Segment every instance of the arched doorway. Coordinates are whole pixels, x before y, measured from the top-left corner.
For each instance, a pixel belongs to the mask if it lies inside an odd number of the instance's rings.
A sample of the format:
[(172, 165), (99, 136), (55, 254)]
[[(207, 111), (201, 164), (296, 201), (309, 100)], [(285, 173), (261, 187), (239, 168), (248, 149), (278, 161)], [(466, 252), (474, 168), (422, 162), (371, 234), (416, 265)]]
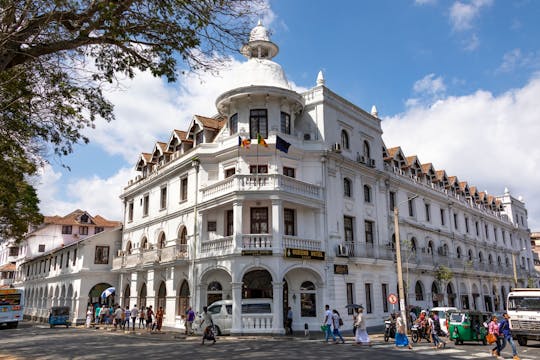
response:
[(221, 283), (217, 281), (212, 281), (208, 284), (207, 293), (207, 305), (209, 305), (216, 301), (222, 300), (223, 298), (223, 289)]
[(440, 298), (439, 295), (439, 290), (437, 284), (434, 282), (433, 281), (431, 288), (432, 297), (433, 307), (438, 307), (439, 305)]
[(166, 295), (167, 297), (166, 290), (166, 286), (164, 281), (162, 281), (159, 288), (158, 293), (157, 300), (157, 304), (156, 309), (159, 309), (161, 306), (165, 312), (166, 306)]
[(110, 295), (107, 299), (102, 299), (101, 296), (102, 292), (106, 289), (110, 287), (112, 287), (113, 286), (107, 283), (100, 283), (91, 288), (88, 295), (89, 300), (88, 302), (93, 305), (106, 303), (108, 305), (114, 305), (114, 294)]
[(187, 310), (189, 306), (190, 291), (188, 283), (185, 279), (179, 288), (178, 299), (178, 304), (177, 315), (184, 316), (185, 316)]
[(269, 272), (265, 270), (254, 270), (245, 274), (243, 278), (242, 298), (246, 299), (249, 298), (273, 298), (272, 278)]
[(454, 291), (452, 283), (448, 283), (446, 291), (447, 292), (448, 302), (448, 306), (452, 307), (456, 307), (456, 295)]
[(299, 288), (300, 294), (301, 317), (316, 317), (317, 304), (316, 303), (316, 287), (312, 281), (303, 281)]
[(140, 305), (139, 309), (140, 308), (141, 309), (144, 307), (146, 307), (147, 295), (147, 290), (146, 285), (147, 284), (143, 283), (139, 292), (138, 302)]
[(123, 296), (123, 307), (128, 307), (129, 309), (130, 301), (130, 284), (126, 285)]

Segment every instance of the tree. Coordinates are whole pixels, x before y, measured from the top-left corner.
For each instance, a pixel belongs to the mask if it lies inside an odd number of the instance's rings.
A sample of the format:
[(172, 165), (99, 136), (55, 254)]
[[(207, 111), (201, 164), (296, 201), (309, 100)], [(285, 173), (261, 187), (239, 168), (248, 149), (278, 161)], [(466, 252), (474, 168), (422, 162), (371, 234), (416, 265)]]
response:
[(441, 288), (441, 292), (443, 293), (445, 288), (449, 281), (451, 281), (453, 277), (453, 273), (450, 268), (447, 267), (443, 265), (441, 265), (436, 269), (435, 273), (435, 277), (439, 283), (439, 284)]
[[(258, 0), (162, 0), (158, 1), (136, 0), (113, 1), (107, 0), (0, 0), (0, 146), (2, 150), (0, 181), (0, 237), (20, 237), (24, 234), (20, 221), (31, 223), (40, 220), (36, 192), (28, 180), (47, 160), (50, 155), (63, 156), (72, 152), (75, 144), (88, 142), (89, 138), (82, 133), (85, 128), (93, 128), (97, 117), (110, 121), (114, 119), (113, 106), (103, 95), (104, 85), (116, 82), (118, 73), (132, 78), (137, 71), (149, 71), (155, 76), (175, 81), (179, 74), (178, 61), (185, 63), (188, 69), (205, 71), (214, 69), (220, 62), (215, 55), (239, 49), (241, 42), (247, 38), (252, 15), (260, 9)], [(27, 198), (27, 206), (17, 203)]]

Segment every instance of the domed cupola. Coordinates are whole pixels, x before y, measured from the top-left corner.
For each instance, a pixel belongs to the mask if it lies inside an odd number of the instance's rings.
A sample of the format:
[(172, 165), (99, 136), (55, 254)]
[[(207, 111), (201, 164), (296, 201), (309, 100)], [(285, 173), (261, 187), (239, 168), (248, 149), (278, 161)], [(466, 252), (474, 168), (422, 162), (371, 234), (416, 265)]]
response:
[(220, 95), (216, 101), (216, 106), (220, 114), (227, 117), (231, 115), (231, 106), (236, 109), (242, 100), (248, 98), (254, 105), (254, 99), (263, 96), (267, 101), (271, 98), (279, 98), (281, 102), (289, 103), (290, 112), (297, 112), (299, 107), (303, 109), (303, 99), (301, 95), (292, 90), (290, 85), (281, 66), (272, 60), (279, 52), (278, 46), (270, 40), (269, 32), (260, 21), (252, 30), (250, 34), (249, 41), (242, 47), (241, 52), (248, 60), (232, 69), (232, 80), (231, 89)]

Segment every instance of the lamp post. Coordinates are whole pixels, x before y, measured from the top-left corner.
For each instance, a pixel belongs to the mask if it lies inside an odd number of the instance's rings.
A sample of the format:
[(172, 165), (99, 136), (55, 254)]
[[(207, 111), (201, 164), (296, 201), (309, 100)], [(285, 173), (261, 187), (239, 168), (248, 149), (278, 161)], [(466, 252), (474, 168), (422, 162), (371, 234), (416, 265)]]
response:
[(403, 284), (403, 274), (402, 269), (401, 250), (400, 238), (399, 225), (399, 205), (406, 202), (410, 201), (419, 196), (415, 195), (406, 200), (399, 203), (394, 207), (394, 226), (395, 230), (396, 250), (397, 273), (398, 279), (398, 291), (400, 303), (400, 311), (401, 315), (406, 331), (408, 330), (407, 324), (407, 320), (405, 304), (405, 296)]

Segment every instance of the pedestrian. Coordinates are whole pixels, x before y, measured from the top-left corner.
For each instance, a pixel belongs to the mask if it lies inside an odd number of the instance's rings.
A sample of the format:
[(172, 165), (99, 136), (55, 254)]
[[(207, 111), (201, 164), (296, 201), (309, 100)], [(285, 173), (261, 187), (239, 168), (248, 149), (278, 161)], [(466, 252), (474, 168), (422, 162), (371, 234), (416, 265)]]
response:
[(163, 307), (160, 306), (158, 310), (156, 312), (156, 318), (155, 327), (158, 332), (161, 332), (162, 325), (164, 316), (164, 312)]
[(132, 328), (134, 332), (136, 320), (138, 317), (139, 311), (136, 304), (135, 304), (130, 311), (131, 315), (132, 323)]
[(100, 314), (100, 323), (107, 324), (107, 320), (109, 311), (107, 306), (108, 305), (104, 304), (101, 309)]
[(293, 313), (291, 307), (289, 306), (287, 310), (287, 315), (285, 324), (285, 328), (286, 334), (291, 335), (293, 335), (292, 325), (293, 319)]
[(333, 309), (332, 312), (333, 331), (333, 335), (340, 338), (342, 344), (346, 343), (345, 342), (340, 331), (341, 326), (343, 326), (343, 321), (340, 316), (339, 312), (335, 309)]
[(193, 323), (195, 319), (195, 313), (192, 308), (191, 306), (190, 306), (187, 311), (186, 326), (186, 335), (193, 335)]
[(100, 316), (101, 308), (100, 304), (97, 304), (95, 308), (95, 317), (94, 322), (98, 324), (100, 323)]
[(367, 329), (365, 319), (363, 314), (363, 310), (364, 310), (363, 306), (360, 306), (357, 310), (355, 326), (356, 327), (355, 340), (356, 344), (359, 345), (371, 345), (369, 336), (367, 332)]
[(337, 340), (332, 330), (332, 313), (330, 309), (329, 305), (325, 305), (325, 317), (324, 319), (322, 328), (324, 328), (325, 334), (325, 340), (327, 344), (329, 339), (330, 335), (333, 339), (333, 341), (335, 344)]
[(125, 330), (127, 324), (128, 331), (130, 327), (131, 326), (129, 326), (131, 314), (131, 311), (127, 305), (124, 311), (124, 315), (123, 329)]
[(124, 317), (124, 312), (122, 308), (121, 307), (117, 305), (116, 308), (116, 310), (114, 312), (114, 317), (113, 321), (114, 327), (116, 330), (119, 324), (121, 327), (121, 325), (123, 321), (122, 320), (123, 315)]
[(146, 313), (147, 311), (145, 306), (142, 306), (139, 313), (139, 329), (141, 328), (141, 324), (143, 329), (146, 327), (145, 321), (146, 319)]
[(154, 313), (152, 309), (152, 305), (151, 305), (147, 308), (146, 315), (146, 326), (147, 330), (151, 330), (153, 325), (153, 319)]
[(497, 321), (497, 316), (493, 315), (490, 322), (488, 325), (488, 332), (489, 334), (493, 334), (495, 337), (495, 342), (496, 346), (491, 349), (491, 352), (492, 356), (498, 357), (500, 356), (501, 348), (501, 342), (499, 330), (499, 325)]
[(91, 323), (92, 319), (93, 311), (91, 306), (89, 306), (86, 315), (86, 328), (90, 328), (91, 327)]
[(204, 305), (203, 310), (201, 326), (202, 328), (204, 324), (204, 329), (202, 341), (202, 345), (204, 345), (205, 340), (212, 340), (214, 345), (216, 342), (215, 335), (213, 329), (213, 321), (212, 317), (210, 313), (208, 313), (206, 305), (205, 307)]
[(513, 356), (513, 360), (520, 360), (519, 356), (517, 354), (516, 346), (513, 340), (513, 339), (509, 325), (509, 321), (510, 317), (507, 312), (503, 314), (503, 319), (499, 324), (499, 333), (501, 334), (502, 338), (502, 343), (500, 351), (502, 351), (505, 347), (507, 342), (511, 345)]
[(412, 345), (410, 344), (406, 333), (406, 329), (404, 321), (401, 315), (399, 314), (396, 319), (396, 325), (395, 344), (396, 348), (403, 347), (407, 347), (408, 349), (412, 349)]
[(439, 349), (446, 346), (446, 342), (440, 339), (437, 329), (437, 325), (439, 322), (438, 317), (435, 313), (431, 313), (431, 314), (428, 319), (428, 325), (430, 330), (431, 336), (434, 346), (433, 348)]

